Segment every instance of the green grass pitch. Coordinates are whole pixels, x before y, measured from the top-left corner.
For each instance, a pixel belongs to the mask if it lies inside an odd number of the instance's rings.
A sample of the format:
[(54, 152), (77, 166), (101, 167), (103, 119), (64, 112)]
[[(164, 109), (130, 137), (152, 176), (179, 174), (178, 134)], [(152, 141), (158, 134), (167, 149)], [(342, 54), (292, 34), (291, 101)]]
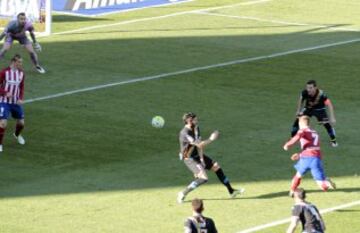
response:
[[(0, 233), (48, 233), (183, 232), (183, 220), (191, 214), (189, 201), (181, 205), (176, 203), (176, 194), (192, 180), (192, 175), (178, 159), (178, 132), (182, 128), (181, 115), (187, 111), (195, 111), (199, 116), (204, 138), (217, 128), (221, 134), (219, 139), (207, 148), (206, 153), (218, 161), (235, 187), (245, 187), (246, 195), (232, 200), (214, 174), (209, 174), (209, 182), (190, 194), (187, 200), (196, 197), (205, 199), (205, 215), (214, 218), (220, 233), (233, 233), (289, 217), (293, 201), (286, 195), (294, 172), (289, 152), (283, 152), (282, 145), (288, 139), (299, 93), (308, 79), (316, 79), (334, 103), (337, 123), (338, 148), (331, 148), (325, 130), (313, 121), (312, 125), (320, 132), (326, 172), (338, 184), (338, 190), (322, 193), (308, 174), (301, 185), (309, 191), (308, 199), (322, 209), (328, 208), (360, 200), (359, 138), (360, 96), (359, 66), (360, 42), (341, 45), (271, 58), (168, 76), (160, 79), (138, 82), (74, 94), (25, 104), (26, 124), (24, 135), (27, 141), (25, 146), (17, 145), (11, 135), (14, 125), (11, 119), (4, 142), (4, 151), (0, 156)], [(38, 38), (44, 50), (39, 54), (40, 60), (48, 72), (44, 75), (37, 74), (32, 68), (27, 54), (17, 43), (0, 63), (4, 68), (11, 55), (19, 51), (24, 57), (26, 80), (26, 100), (91, 87), (244, 59), (302, 49), (360, 38), (360, 5), (357, 0), (305, 0), (301, 1), (279, 0), (225, 7), (246, 0), (197, 0), (188, 3), (116, 14), (94, 18), (54, 15), (54, 33), (181, 12), (220, 7), (201, 14), (193, 12), (165, 18), (149, 20)], [(360, 232), (360, 206), (354, 206), (323, 215), (330, 233), (349, 233)], [(155, 115), (162, 115), (166, 121), (164, 129), (151, 128), (150, 120)], [(265, 233), (285, 232), (286, 224), (258, 231)]]

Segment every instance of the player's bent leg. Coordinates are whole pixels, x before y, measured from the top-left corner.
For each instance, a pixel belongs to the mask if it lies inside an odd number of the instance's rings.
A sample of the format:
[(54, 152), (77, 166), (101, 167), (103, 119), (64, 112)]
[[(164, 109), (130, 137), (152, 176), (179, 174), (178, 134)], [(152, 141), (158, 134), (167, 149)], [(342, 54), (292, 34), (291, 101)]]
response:
[(3, 150), (3, 139), (4, 137), (7, 124), (7, 120), (5, 119), (1, 119), (0, 122), (0, 152), (4, 151)]
[(195, 179), (195, 180), (190, 183), (183, 191), (178, 193), (177, 200), (178, 203), (183, 203), (186, 197), (186, 195), (201, 185), (207, 182), (208, 178), (207, 174), (205, 170), (202, 166), (201, 164), (190, 158), (191, 159), (185, 159), (184, 162), (189, 169), (190, 170), (191, 170), (196, 178)]
[(211, 168), (212, 171), (216, 173), (219, 169), (221, 169), (220, 165), (216, 162), (213, 162), (213, 164)]
[(322, 180), (317, 180), (316, 182), (321, 189), (326, 192), (327, 190), (331, 188), (332, 189), (336, 189), (336, 184), (334, 182), (327, 178), (328, 179)]
[(291, 187), (290, 189), (289, 196), (292, 197), (296, 188), (300, 185), (302, 177), (302, 176), (300, 172), (297, 172), (294, 176), (291, 183)]
[(327, 123), (323, 124), (325, 128), (326, 129), (328, 134), (330, 138), (330, 143), (332, 147), (337, 147), (338, 145), (337, 140), (336, 142), (336, 137), (335, 130), (331, 125), (330, 123)]
[(19, 144), (23, 145), (25, 144), (25, 140), (24, 138), (21, 134), (22, 130), (23, 131), (25, 124), (24, 119), (21, 119), (17, 120), (15, 129), (15, 133), (13, 135), (18, 142)]
[(336, 141), (336, 136), (334, 127), (329, 123), (329, 118), (327, 112), (324, 110), (320, 110), (322, 111), (316, 111), (315, 117), (316, 117), (319, 123), (323, 125), (327, 132), (330, 138), (330, 143), (332, 147), (337, 147), (338, 145)]
[(213, 162), (211, 169), (213, 171), (214, 171), (217, 176), (219, 180), (227, 189), (229, 193), (231, 198), (235, 198), (238, 194), (240, 194), (244, 193), (245, 189), (242, 188), (238, 189), (234, 189), (231, 185), (229, 180), (218, 163), (217, 162)]
[(12, 44), (7, 42), (5, 42), (2, 49), (0, 51), (0, 60), (5, 57), (6, 52), (10, 50)]
[(336, 186), (334, 182), (333, 182), (329, 179), (327, 179), (324, 171), (322, 159), (318, 158), (316, 159), (315, 159), (311, 167), (311, 172), (314, 179), (318, 185), (323, 191), (327, 191), (329, 188), (336, 189)]
[(179, 204), (184, 202), (185, 199), (187, 194), (189, 193), (201, 185), (207, 182), (208, 180), (209, 179), (197, 178), (188, 185), (186, 189), (181, 192), (178, 193), (177, 201)]

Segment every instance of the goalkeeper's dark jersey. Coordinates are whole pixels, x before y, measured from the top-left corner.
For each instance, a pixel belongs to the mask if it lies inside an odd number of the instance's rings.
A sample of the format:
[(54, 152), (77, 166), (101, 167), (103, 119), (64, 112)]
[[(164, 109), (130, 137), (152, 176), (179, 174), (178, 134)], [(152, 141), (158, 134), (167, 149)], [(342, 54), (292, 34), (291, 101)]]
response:
[(325, 103), (328, 98), (324, 92), (322, 90), (318, 89), (317, 89), (316, 93), (314, 96), (310, 96), (307, 91), (308, 90), (303, 90), (301, 94), (301, 97), (304, 102), (305, 100), (305, 108), (310, 109), (317, 109), (317, 110), (321, 109), (325, 109)]
[(32, 24), (29, 20), (26, 21), (24, 25), (20, 25), (17, 20), (11, 20), (5, 28), (4, 32), (8, 35), (15, 38), (19, 38), (26, 37), (26, 31), (32, 32), (33, 30), (34, 32), (34, 28)]
[(185, 229), (185, 233), (198, 233), (202, 232), (211, 233), (217, 233), (217, 230), (214, 221), (210, 218), (205, 217), (201, 215), (197, 216), (187, 218), (184, 225)]
[(324, 232), (324, 230), (321, 223), (321, 218), (320, 214), (318, 210), (315, 206), (310, 203), (303, 203), (299, 204), (295, 204), (292, 210), (292, 215), (295, 216), (299, 217), (300, 222), (301, 221), (303, 229), (303, 232), (307, 232), (311, 233), (313, 232), (320, 233)]

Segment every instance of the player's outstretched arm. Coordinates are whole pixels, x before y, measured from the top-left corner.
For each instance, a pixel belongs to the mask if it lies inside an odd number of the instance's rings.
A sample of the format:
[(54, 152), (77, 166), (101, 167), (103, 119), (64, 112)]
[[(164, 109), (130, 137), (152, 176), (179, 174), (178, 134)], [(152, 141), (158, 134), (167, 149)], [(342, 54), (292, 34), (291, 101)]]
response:
[(283, 149), (286, 151), (293, 145), (298, 141), (300, 140), (300, 136), (298, 132), (294, 137), (292, 137), (289, 141), (284, 144)]
[(205, 140), (201, 141), (198, 145), (198, 147), (203, 149), (205, 147), (214, 141), (219, 137), (219, 131), (215, 130), (210, 136), (207, 140)]
[(287, 233), (294, 233), (296, 228), (298, 224), (299, 218), (296, 216), (292, 216), (290, 225), (289, 226), (287, 230)]

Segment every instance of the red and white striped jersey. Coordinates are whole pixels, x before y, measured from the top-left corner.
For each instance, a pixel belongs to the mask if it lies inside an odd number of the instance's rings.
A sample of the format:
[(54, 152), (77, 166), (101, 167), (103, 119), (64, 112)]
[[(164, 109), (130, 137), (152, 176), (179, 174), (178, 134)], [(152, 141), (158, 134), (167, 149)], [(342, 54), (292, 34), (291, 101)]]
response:
[(285, 145), (289, 146), (289, 147), (293, 145), (298, 141), (300, 141), (300, 143), (302, 151), (300, 155), (301, 156), (309, 156), (320, 157), (321, 159), (321, 154), (319, 137), (318, 133), (314, 130), (309, 128), (304, 128), (306, 129), (300, 129), (294, 137), (285, 144)]
[[(3, 103), (16, 104), (18, 100), (23, 100), (24, 96), (24, 83), (25, 75), (23, 71), (18, 69), (14, 69), (10, 67), (8, 67), (0, 71), (0, 102)], [(6, 97), (7, 93), (11, 93), (11, 97)]]

